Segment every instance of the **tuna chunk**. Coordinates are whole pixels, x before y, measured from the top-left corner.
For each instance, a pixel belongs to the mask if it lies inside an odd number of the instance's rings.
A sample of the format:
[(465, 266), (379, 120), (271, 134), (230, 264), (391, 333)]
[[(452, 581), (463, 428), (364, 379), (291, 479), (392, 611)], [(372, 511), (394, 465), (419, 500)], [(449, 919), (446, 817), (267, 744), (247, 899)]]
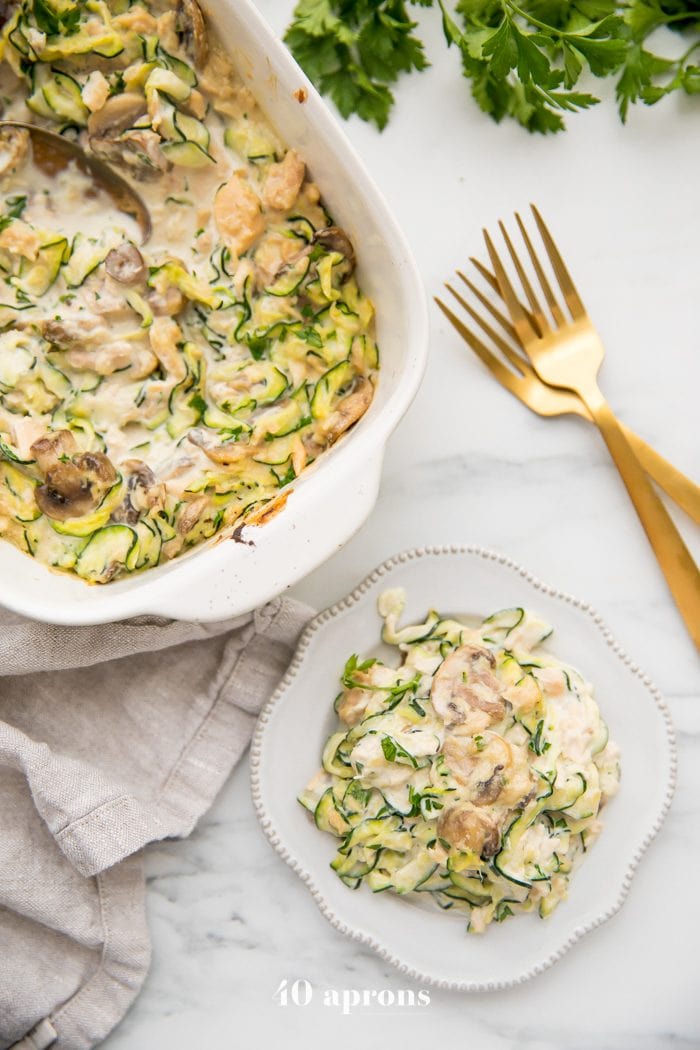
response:
[(294, 150), (289, 149), (282, 161), (271, 165), (266, 176), (263, 193), (263, 201), (267, 208), (284, 211), (291, 208), (295, 202), (304, 180), (305, 174), (305, 166)]
[(214, 203), (214, 215), (216, 224), (223, 242), (235, 256), (239, 256), (249, 249), (261, 235), (265, 226), (260, 200), (243, 172), (236, 172), (217, 192)]

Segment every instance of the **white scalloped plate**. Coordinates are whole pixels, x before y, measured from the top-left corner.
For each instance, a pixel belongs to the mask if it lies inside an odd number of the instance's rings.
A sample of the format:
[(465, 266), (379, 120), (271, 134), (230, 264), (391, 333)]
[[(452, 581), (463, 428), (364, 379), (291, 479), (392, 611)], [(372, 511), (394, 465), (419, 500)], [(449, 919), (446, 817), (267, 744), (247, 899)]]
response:
[[(382, 564), (344, 600), (318, 615), (306, 629), (287, 674), (262, 713), (255, 732), (251, 755), (253, 798), (262, 826), (273, 846), (306, 883), (324, 915), (338, 929), (370, 947), (414, 979), (462, 991), (500, 989), (528, 980), (555, 962), (586, 933), (616, 914), (624, 901), (639, 860), (661, 826), (674, 792), (676, 762), (674, 736), (668, 708), (649, 680), (622, 651), (598, 615), (589, 606), (546, 585), (507, 558), (477, 547), (413, 549)], [(349, 654), (377, 652), (380, 624), (375, 601), (384, 588), (404, 586), (408, 599), (403, 622), (414, 622), (432, 606), (445, 613), (481, 617), (506, 606), (527, 606), (555, 625), (549, 649), (581, 670), (596, 686), (596, 696), (611, 733), (623, 753), (621, 790), (605, 810), (603, 831), (571, 881), (570, 897), (545, 921), (534, 914), (519, 916), (489, 928), (484, 936), (466, 935), (464, 919), (419, 906), (387, 893), (374, 895), (364, 886), (354, 891), (346, 888), (329, 867), (334, 851), (332, 838), (318, 831), (295, 798), (319, 766), (322, 747), (336, 720), (331, 707), (342, 668)]]

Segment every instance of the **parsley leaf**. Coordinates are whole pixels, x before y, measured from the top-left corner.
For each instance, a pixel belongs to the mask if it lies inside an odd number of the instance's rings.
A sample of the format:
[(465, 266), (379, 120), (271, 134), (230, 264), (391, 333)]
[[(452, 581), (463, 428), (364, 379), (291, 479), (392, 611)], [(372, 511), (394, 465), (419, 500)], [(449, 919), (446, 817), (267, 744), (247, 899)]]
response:
[(199, 393), (195, 393), (188, 401), (188, 405), (198, 414), (198, 418), (201, 418), (207, 408), (207, 403)]
[(357, 113), (362, 119), (375, 123), (380, 130), (386, 125), (394, 99), (390, 87), (402, 72), (419, 71), (427, 66), (422, 43), (413, 33), (416, 24), (409, 18), (404, 0), (301, 0), (294, 10), (294, 19), (285, 36), (285, 41), (310, 78), (323, 93), (330, 96), (344, 117)]
[(422, 793), (418, 791), (410, 784), (408, 786), (408, 796), (411, 809), (405, 816), (412, 817), (422, 816), (426, 819), (430, 819), (437, 811), (444, 809), (444, 803), (439, 800), (438, 794), (434, 791), (427, 790)]
[(298, 337), (314, 348), (321, 349), (323, 348), (323, 341), (321, 337), (314, 327), (310, 326), (302, 326), (297, 332)]
[(55, 35), (60, 33), (60, 22), (58, 17), (47, 3), (42, 0), (34, 0), (33, 10), (37, 28), (48, 35)]
[(367, 682), (361, 681), (354, 677), (355, 672), (364, 672), (373, 666), (378, 662), (373, 658), (369, 658), (361, 662), (357, 654), (352, 654), (346, 662), (343, 673), (341, 677), (341, 683), (348, 689), (356, 687), (365, 688), (371, 688), (371, 684)]
[(26, 206), (27, 200), (26, 196), (18, 196), (8, 197), (5, 202), (5, 213), (0, 216), (0, 232), (8, 227), (11, 223), (13, 219), (21, 217)]
[(385, 735), (381, 741), (382, 752), (387, 761), (402, 764), (410, 765), (414, 768), (419, 767), (416, 758), (412, 755), (397, 741), (389, 735)]
[[(617, 77), (616, 94), (620, 117), (625, 122), (631, 103), (651, 105), (677, 90), (691, 96), (700, 94), (700, 8), (696, 0), (455, 0), (454, 10), (443, 0), (410, 0), (439, 14), (447, 46), (456, 48), (474, 100), (496, 122), (510, 117), (532, 132), (549, 133), (564, 129), (564, 114), (584, 110), (600, 102), (594, 94), (576, 88), (582, 76)], [(429, 63), (403, 0), (300, 0), (285, 39), (295, 56), (322, 92), (330, 96), (343, 116), (357, 115), (382, 129), (388, 120), (394, 100), (391, 88), (401, 74), (424, 70)], [(682, 32), (688, 45), (678, 58), (665, 58), (646, 48), (647, 37), (662, 25)]]
[(72, 35), (78, 31), (81, 15), (80, 4), (69, 5), (65, 10), (56, 9), (46, 0), (33, 0), (33, 13), (37, 28), (49, 36), (60, 35), (58, 34)]
[(284, 474), (278, 474), (271, 466), (271, 470), (276, 479), (278, 487), (281, 488), (295, 480), (297, 476), (293, 466), (290, 464)]
[(17, 195), (15, 196), (11, 196), (6, 199), (6, 211), (8, 216), (15, 218), (21, 218), (27, 203), (27, 199), (26, 195)]

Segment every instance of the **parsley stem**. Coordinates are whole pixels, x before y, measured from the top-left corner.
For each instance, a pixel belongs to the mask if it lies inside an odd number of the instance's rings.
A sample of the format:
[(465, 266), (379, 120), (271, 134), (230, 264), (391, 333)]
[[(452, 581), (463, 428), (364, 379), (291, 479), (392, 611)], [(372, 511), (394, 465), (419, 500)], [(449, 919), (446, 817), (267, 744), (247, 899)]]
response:
[(690, 11), (686, 10), (674, 14), (664, 15), (658, 24), (669, 24), (675, 22), (686, 20), (692, 20), (694, 16)]
[[(638, 37), (635, 33), (635, 38), (643, 43), (650, 34), (658, 28), (682, 21), (689, 21), (693, 16), (688, 10), (666, 15), (664, 12), (660, 11), (656, 18), (645, 27), (643, 34)], [(697, 29), (700, 28), (700, 23), (696, 22), (693, 28)]]
[(504, 7), (509, 9), (519, 15), (526, 21), (532, 25), (550, 34), (559, 36), (561, 38), (571, 35), (559, 30), (553, 26), (541, 21), (534, 16), (521, 9), (513, 0), (503, 0)]
[(583, 33), (569, 32), (559, 29), (552, 25), (541, 21), (520, 7), (512, 0), (502, 0), (504, 6), (519, 15), (530, 24), (538, 28), (552, 36), (556, 36), (561, 40), (568, 40), (574, 42), (574, 47), (576, 39), (587, 39), (593, 30), (600, 22), (591, 24), (587, 27), (587, 32)]
[(697, 50), (700, 45), (700, 40), (693, 43), (680, 57), (677, 61), (680, 68), (682, 68), (687, 60), (693, 52)]

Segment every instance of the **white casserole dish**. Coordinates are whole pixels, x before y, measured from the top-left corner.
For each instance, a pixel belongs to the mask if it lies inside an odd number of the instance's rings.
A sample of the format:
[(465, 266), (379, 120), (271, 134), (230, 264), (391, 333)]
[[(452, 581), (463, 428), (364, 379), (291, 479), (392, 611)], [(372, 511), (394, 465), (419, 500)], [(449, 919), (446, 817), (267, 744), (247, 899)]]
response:
[[(413, 399), (426, 366), (428, 337), (426, 299), (418, 272), (404, 238), (363, 165), (313, 87), (249, 0), (203, 0), (202, 6), (233, 57), (234, 63), (283, 140), (303, 156), (335, 221), (348, 231), (357, 251), (359, 283), (376, 305), (381, 367), (375, 400), (357, 426), (294, 484), (285, 508), (263, 527), (244, 529), (246, 544), (219, 537), (166, 565), (106, 585), (90, 586), (78, 578), (53, 572), (0, 539), (0, 604), (43, 622), (74, 625), (106, 622), (146, 613), (184, 619), (215, 620), (247, 612), (278, 594), (323, 562), (363, 524), (375, 503), (386, 441)], [(307, 101), (300, 103), (293, 92), (305, 88)]]

